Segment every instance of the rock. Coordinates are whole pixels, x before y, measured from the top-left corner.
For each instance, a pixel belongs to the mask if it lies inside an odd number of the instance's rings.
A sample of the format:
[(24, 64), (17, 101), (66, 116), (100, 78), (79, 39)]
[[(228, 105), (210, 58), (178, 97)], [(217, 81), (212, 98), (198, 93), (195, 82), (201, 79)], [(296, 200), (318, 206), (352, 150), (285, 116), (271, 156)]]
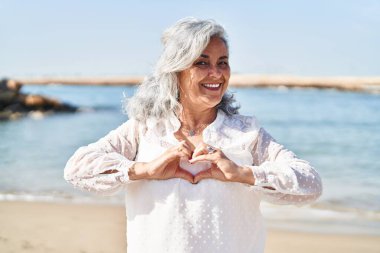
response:
[(13, 80), (4, 79), (0, 81), (0, 120), (7, 120), (16, 119), (21, 117), (27, 115), (33, 116), (33, 118), (42, 118), (44, 115), (49, 114), (56, 112), (74, 112), (78, 111), (78, 108), (69, 104), (61, 102), (55, 99), (39, 95), (29, 94), (24, 94), (20, 92), (22, 84)]
[(13, 80), (3, 79), (4, 80), (0, 80), (0, 109), (1, 111), (1, 107), (6, 105), (10, 103), (16, 99), (22, 86), (22, 84)]
[(14, 80), (10, 80), (4, 79), (7, 80), (7, 84), (6, 84), (8, 89), (18, 91), (21, 89), (22, 85), (21, 83)]
[(18, 98), (19, 103), (25, 106), (25, 108), (28, 108), (28, 111), (33, 110), (48, 111), (50, 110), (62, 112), (73, 112), (77, 111), (77, 108), (68, 104), (64, 103), (61, 102), (55, 99), (50, 98), (39, 95), (27, 94), (21, 94)]

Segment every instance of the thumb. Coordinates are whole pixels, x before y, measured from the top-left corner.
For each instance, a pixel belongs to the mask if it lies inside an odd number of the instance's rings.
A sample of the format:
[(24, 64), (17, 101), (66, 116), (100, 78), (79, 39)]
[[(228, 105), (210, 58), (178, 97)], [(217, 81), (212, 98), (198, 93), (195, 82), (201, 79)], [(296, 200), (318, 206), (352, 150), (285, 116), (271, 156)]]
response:
[(194, 183), (194, 179), (193, 175), (189, 172), (179, 167), (177, 170), (176, 177), (181, 178), (190, 182), (190, 183)]
[(195, 184), (199, 182), (199, 181), (203, 179), (212, 178), (212, 176), (211, 169), (207, 169), (207, 170), (202, 171), (198, 173), (194, 176), (194, 182)]

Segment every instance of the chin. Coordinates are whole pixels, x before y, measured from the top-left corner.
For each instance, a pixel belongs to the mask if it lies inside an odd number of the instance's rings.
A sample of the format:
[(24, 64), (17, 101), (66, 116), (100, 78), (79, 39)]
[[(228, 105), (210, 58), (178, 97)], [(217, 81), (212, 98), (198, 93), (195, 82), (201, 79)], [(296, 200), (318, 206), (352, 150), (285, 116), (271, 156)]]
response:
[(212, 108), (217, 106), (222, 100), (222, 96), (221, 98), (215, 99), (205, 99), (203, 103), (204, 104), (206, 104), (208, 108)]

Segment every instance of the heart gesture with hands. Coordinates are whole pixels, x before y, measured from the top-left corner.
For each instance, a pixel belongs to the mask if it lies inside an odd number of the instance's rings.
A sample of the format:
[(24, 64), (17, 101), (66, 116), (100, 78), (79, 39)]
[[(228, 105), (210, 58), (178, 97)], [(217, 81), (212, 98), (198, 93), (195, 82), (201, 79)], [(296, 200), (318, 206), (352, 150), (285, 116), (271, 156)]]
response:
[(188, 161), (191, 163), (195, 163), (201, 161), (207, 161), (211, 163), (211, 167), (208, 169), (200, 172), (194, 176), (194, 183), (198, 183), (201, 179), (214, 179), (222, 181), (241, 182), (241, 172), (244, 168), (239, 166), (228, 158), (226, 156), (221, 150), (213, 147), (202, 142), (195, 149), (191, 160)]
[[(195, 184), (204, 179), (214, 179), (222, 181), (237, 182), (252, 184), (254, 184), (254, 180), (253, 173), (247, 168), (239, 166), (229, 159), (220, 149), (214, 148), (202, 142), (192, 151), (191, 146), (185, 142), (187, 141), (181, 141), (179, 145), (168, 149), (161, 156), (150, 162), (146, 163), (136, 163), (131, 173), (130, 178), (133, 179), (152, 179), (163, 180), (173, 178), (181, 178)], [(208, 161), (212, 164), (209, 169), (202, 171), (193, 176), (190, 172), (180, 167), (179, 162), (181, 158), (187, 158), (191, 164), (201, 161)], [(141, 176), (132, 176), (139, 174)], [(141, 173), (136, 173), (138, 171)]]
[(181, 141), (179, 145), (168, 149), (160, 156), (154, 160), (148, 163), (143, 163), (145, 166), (145, 170), (147, 175), (147, 179), (152, 179), (163, 180), (173, 178), (181, 178), (190, 182), (193, 183), (193, 175), (189, 172), (183, 169), (179, 166), (179, 162), (181, 158), (187, 158), (191, 157), (192, 152), (190, 147), (185, 141)]

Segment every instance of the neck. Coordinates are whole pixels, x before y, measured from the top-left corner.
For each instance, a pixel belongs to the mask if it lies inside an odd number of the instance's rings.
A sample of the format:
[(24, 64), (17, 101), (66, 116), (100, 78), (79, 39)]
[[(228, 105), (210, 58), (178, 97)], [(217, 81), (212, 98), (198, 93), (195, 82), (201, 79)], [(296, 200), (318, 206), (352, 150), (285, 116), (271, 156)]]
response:
[(187, 108), (188, 107), (183, 107), (183, 109), (179, 119), (182, 125), (187, 127), (191, 129), (194, 129), (204, 124), (208, 124), (212, 123), (215, 119), (217, 115), (217, 110), (214, 106), (214, 108), (200, 109), (196, 110)]

